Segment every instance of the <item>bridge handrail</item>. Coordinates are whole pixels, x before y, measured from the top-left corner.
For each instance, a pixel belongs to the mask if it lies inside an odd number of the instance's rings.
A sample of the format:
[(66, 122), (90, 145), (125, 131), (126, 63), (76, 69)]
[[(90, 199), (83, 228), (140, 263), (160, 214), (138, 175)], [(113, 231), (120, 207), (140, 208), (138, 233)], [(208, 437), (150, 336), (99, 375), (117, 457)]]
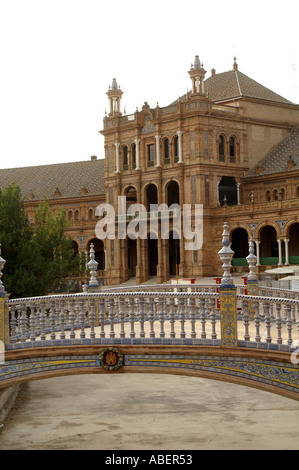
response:
[[(78, 342), (78, 334), (83, 342), (88, 339), (86, 331), (88, 327), (90, 340), (109, 340), (132, 341), (149, 339), (161, 344), (167, 339), (176, 340), (180, 339), (184, 345), (189, 339), (194, 344), (207, 344), (210, 340), (214, 346), (221, 345), (221, 324), (219, 304), (219, 292), (169, 292), (136, 290), (132, 292), (109, 292), (58, 294), (17, 299), (7, 299), (6, 302), (10, 309), (10, 348), (24, 347), (25, 343), (48, 347), (59, 341)], [(299, 331), (299, 300), (287, 298), (236, 294), (238, 329), (238, 342), (244, 347), (259, 347), (265, 343), (276, 345), (282, 350), (291, 350), (294, 344), (294, 327)], [(160, 322), (160, 331), (156, 332), (153, 327), (155, 322)], [(135, 324), (140, 324), (140, 333), (135, 332)], [(272, 333), (272, 327), (276, 328), (277, 334), (275, 339)], [(170, 329), (170, 333), (165, 332), (165, 321)], [(264, 339), (261, 330), (262, 324), (266, 331)], [(129, 324), (130, 331), (125, 332), (125, 324)], [(120, 326), (120, 333), (115, 332), (116, 325)], [(174, 329), (175, 324), (180, 326), (180, 331)], [(145, 324), (149, 328), (149, 332), (145, 333)], [(209, 329), (210, 339), (206, 330)]]

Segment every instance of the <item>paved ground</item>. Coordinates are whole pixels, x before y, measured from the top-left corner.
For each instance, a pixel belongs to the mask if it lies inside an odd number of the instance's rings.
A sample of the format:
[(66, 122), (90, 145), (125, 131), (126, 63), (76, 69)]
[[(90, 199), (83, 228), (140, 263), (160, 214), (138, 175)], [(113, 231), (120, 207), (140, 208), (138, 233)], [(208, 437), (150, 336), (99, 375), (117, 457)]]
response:
[(125, 450), (136, 450), (265, 449), (299, 449), (299, 402), (268, 393), (232, 384), (190, 377), (146, 374), (119, 374), (115, 375), (86, 375), (47, 379), (30, 383), (22, 387), (15, 407), (2, 427), (0, 434), (0, 450), (32, 449)]

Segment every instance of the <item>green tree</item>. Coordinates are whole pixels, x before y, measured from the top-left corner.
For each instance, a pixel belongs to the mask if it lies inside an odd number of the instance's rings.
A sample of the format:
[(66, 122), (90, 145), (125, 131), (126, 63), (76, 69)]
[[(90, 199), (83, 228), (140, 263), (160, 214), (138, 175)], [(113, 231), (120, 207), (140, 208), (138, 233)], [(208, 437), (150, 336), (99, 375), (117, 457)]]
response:
[(59, 208), (55, 216), (49, 208), (48, 200), (44, 199), (40, 204), (35, 213), (35, 233), (33, 239), (34, 252), (39, 255), (38, 264), (39, 276), (43, 281), (43, 292), (49, 291), (67, 290), (67, 277), (79, 277), (85, 274), (86, 266), (86, 256), (82, 254), (75, 256), (72, 239), (65, 235), (68, 225), (65, 209)]
[(17, 185), (13, 184), (0, 191), (0, 240), (2, 251), (2, 255), (6, 262), (3, 272), (3, 283), (7, 292), (14, 298), (40, 295), (59, 290), (67, 290), (66, 278), (70, 276), (77, 277), (85, 274), (86, 260), (84, 256), (75, 256), (71, 240), (65, 233), (67, 226), (65, 210), (60, 209), (54, 217), (49, 207), (47, 200), (42, 201), (36, 211), (34, 225), (30, 224), (26, 215), (20, 189)]

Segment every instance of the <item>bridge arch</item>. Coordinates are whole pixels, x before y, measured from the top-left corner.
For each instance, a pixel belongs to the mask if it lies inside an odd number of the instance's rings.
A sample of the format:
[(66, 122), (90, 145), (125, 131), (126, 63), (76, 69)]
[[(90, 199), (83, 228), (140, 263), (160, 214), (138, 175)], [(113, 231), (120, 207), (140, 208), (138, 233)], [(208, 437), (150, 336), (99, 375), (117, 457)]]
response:
[[(34, 348), (30, 350), (7, 351), (5, 365), (1, 367), (0, 389), (35, 380), (70, 375), (95, 374), (140, 373), (184, 375), (204, 378), (237, 384), (270, 392), (293, 399), (299, 400), (297, 371), (293, 370), (290, 361), (289, 354), (281, 352), (274, 357), (273, 352), (241, 349), (237, 351), (233, 348), (215, 348), (207, 346), (195, 347), (179, 346), (175, 348), (166, 346), (154, 345), (139, 346), (110, 344), (112, 345), (94, 345), (73, 347), (54, 347), (45, 351), (40, 348)], [(101, 361), (102, 352), (108, 349), (116, 351), (122, 355), (121, 367), (109, 371)]]

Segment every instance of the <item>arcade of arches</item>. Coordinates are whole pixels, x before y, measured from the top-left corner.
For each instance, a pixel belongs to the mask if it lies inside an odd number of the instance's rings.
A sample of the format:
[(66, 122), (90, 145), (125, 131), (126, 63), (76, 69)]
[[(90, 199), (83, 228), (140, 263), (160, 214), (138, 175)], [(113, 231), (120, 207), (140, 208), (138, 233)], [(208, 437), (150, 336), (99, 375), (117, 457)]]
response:
[[(279, 265), (279, 266), (299, 263), (299, 223), (296, 222), (289, 225), (283, 235), (280, 235), (281, 229), (276, 224), (270, 225), (265, 225), (260, 228), (258, 226), (256, 229), (257, 236), (253, 238), (255, 242), (255, 253), (257, 257), (257, 265)], [(248, 254), (248, 246), (249, 232), (244, 228), (237, 228), (231, 231), (231, 238), (232, 242), (231, 247), (234, 252), (234, 255), (232, 263), (233, 266), (247, 266), (246, 257)]]

